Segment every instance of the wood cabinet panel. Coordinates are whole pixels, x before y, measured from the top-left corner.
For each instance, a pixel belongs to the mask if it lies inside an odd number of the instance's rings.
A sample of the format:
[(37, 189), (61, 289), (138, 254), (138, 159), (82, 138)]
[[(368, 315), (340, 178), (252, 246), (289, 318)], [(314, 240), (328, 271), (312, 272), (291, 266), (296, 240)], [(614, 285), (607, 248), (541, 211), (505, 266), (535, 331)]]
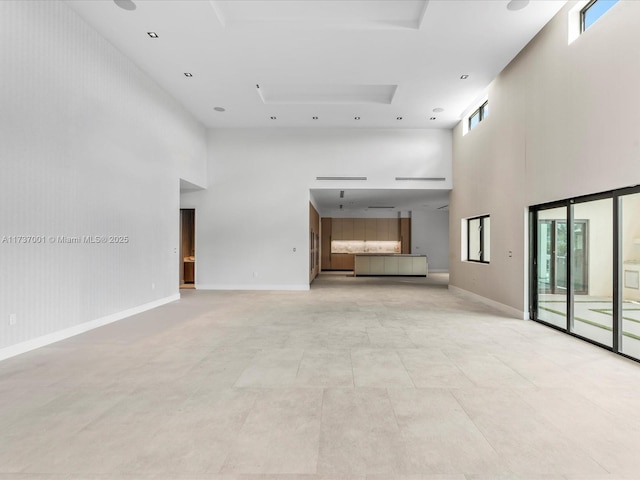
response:
[(396, 218), (387, 219), (388, 225), (388, 240), (395, 241), (399, 241), (400, 239), (399, 227), (400, 219)]
[(182, 283), (189, 284), (193, 284), (195, 281), (195, 262), (184, 262), (184, 282)]
[(331, 260), (332, 270), (354, 270), (355, 255), (351, 254), (331, 254)]
[(376, 236), (375, 240), (385, 241), (388, 240), (388, 224), (387, 219), (376, 219), (376, 232), (377, 238)]
[(345, 269), (348, 270), (353, 271), (355, 267), (355, 255), (353, 254), (347, 254), (346, 257), (345, 263), (347, 268)]
[(321, 218), (321, 270), (331, 270), (331, 247), (332, 223), (332, 218)]
[(366, 220), (365, 218), (365, 235), (364, 240), (370, 241), (371, 240), (377, 240), (377, 228), (376, 219), (367, 218)]
[(401, 253), (406, 254), (411, 254), (411, 218), (401, 218), (400, 223), (400, 233), (401, 249)]
[(319, 214), (313, 205), (309, 202), (309, 265), (310, 283), (316, 278), (319, 273), (321, 260), (320, 256), (321, 252), (321, 244), (320, 231), (321, 223)]
[(350, 218), (342, 218), (342, 240), (355, 240), (354, 235), (354, 219)]
[(353, 240), (365, 240), (365, 219), (359, 218), (355, 218), (353, 221)]
[(339, 218), (333, 218), (332, 221), (332, 240), (344, 240), (343, 235), (343, 219)]

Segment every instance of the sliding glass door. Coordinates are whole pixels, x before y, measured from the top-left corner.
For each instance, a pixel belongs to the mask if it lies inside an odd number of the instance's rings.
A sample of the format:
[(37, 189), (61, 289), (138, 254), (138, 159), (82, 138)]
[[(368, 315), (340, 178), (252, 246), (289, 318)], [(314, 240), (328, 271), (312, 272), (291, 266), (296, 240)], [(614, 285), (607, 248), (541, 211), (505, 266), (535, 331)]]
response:
[(570, 294), (573, 316), (570, 325), (571, 332), (603, 345), (611, 347), (613, 343), (613, 205), (612, 198), (576, 203), (573, 207), (573, 221), (571, 249), (571, 274), (572, 288)]
[(640, 186), (624, 189), (532, 207), (531, 239), (531, 318), (640, 361)]
[(567, 285), (567, 240), (566, 229), (567, 207), (560, 207), (539, 211), (537, 217), (537, 257), (536, 261), (537, 269), (537, 295), (538, 299), (536, 313), (537, 319), (561, 328), (566, 328), (567, 322), (566, 297)]
[(620, 311), (621, 321), (621, 345), (620, 352), (640, 360), (640, 193), (622, 196), (620, 200), (620, 218), (621, 244), (620, 253), (621, 261), (619, 290), (621, 295)]

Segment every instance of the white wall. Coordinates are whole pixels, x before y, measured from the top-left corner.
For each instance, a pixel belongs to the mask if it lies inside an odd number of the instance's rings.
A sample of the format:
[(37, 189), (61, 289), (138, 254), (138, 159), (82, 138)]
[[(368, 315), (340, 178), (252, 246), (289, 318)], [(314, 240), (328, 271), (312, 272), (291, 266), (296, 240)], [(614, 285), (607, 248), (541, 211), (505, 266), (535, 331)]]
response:
[(428, 259), (429, 272), (447, 272), (449, 269), (449, 211), (412, 211), (411, 241), (412, 253), (423, 255), (427, 255)]
[[(637, 80), (640, 75), (640, 58), (637, 47), (640, 43), (640, 1), (620, 1), (573, 43), (568, 44), (568, 12), (576, 3), (570, 1), (494, 81), (488, 91), (491, 115), (464, 137), (461, 123), (454, 130), (453, 140), (455, 185), (451, 195), (450, 256), (450, 284), (523, 312), (527, 309), (526, 279), (528, 261), (526, 216), (527, 206), (580, 195), (599, 192), (640, 183), (640, 136), (640, 91)], [(491, 265), (483, 265), (460, 261), (460, 219), (483, 213), (491, 214)]]
[(199, 288), (292, 289), (308, 289), (308, 202), (312, 188), (354, 188), (353, 182), (324, 182), (315, 180), (316, 176), (368, 176), (367, 182), (357, 182), (359, 188), (398, 188), (395, 176), (445, 176), (448, 182), (438, 182), (437, 188), (451, 188), (451, 132), (439, 130), (359, 130), (301, 129), (247, 129), (211, 130), (209, 136), (208, 191), (182, 194), (182, 207), (196, 208), (197, 264), (196, 284)]
[[(112, 320), (131, 311), (178, 296), (179, 177), (201, 185), (206, 182), (206, 130), (142, 72), (63, 3), (55, 1), (1, 1), (0, 6), (0, 69), (3, 73), (0, 94), (0, 162), (0, 236), (43, 235), (46, 243), (32, 245), (0, 243), (0, 348), (40, 338), (58, 338), (102, 321)], [(54, 244), (48, 238), (57, 236), (120, 235), (130, 238), (127, 244)], [(9, 314), (16, 314), (16, 325), (9, 326)]]

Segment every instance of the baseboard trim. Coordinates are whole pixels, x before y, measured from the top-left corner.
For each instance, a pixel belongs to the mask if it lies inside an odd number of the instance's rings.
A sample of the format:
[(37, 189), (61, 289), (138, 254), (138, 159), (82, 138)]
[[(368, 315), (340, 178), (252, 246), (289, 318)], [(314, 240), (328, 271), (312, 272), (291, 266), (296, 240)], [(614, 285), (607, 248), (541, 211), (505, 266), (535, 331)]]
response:
[(527, 313), (512, 307), (477, 294), (449, 284), (448, 288), (451, 293), (473, 300), (478, 301), (486, 305), (496, 309), (510, 316), (518, 319), (525, 320), (528, 318)]
[(228, 291), (232, 290), (247, 291), (307, 291), (311, 289), (309, 285), (245, 285), (210, 284), (206, 285), (196, 284), (196, 290), (221, 290)]
[(0, 361), (37, 349), (42, 347), (89, 331), (123, 319), (158, 307), (181, 299), (179, 293), (164, 298), (87, 322), (26, 341), (0, 349)]

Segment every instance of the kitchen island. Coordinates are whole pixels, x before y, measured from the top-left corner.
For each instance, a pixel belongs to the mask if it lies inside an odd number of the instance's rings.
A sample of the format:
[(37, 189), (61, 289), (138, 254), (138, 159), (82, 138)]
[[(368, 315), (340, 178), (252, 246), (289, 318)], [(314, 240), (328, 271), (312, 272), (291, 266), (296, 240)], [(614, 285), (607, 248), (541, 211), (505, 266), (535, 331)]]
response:
[(354, 276), (361, 276), (427, 276), (428, 272), (428, 264), (426, 255), (404, 254), (364, 254), (355, 254)]

